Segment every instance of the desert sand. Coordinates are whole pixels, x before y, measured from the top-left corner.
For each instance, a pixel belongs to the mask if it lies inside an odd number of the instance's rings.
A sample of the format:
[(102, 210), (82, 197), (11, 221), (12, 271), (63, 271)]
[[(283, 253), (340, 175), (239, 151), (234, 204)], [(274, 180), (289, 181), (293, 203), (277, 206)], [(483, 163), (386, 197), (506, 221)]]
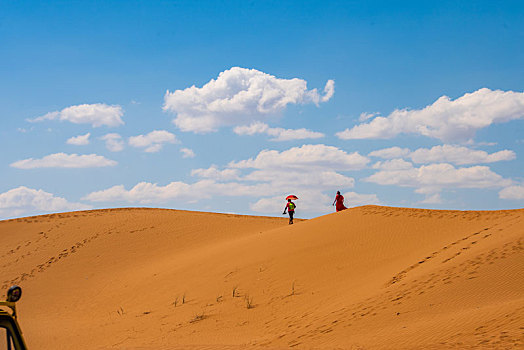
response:
[(524, 348), (524, 209), (497, 211), (450, 211), (364, 206), (288, 225), (287, 219), (142, 208), (96, 210), (47, 215), (0, 221), (0, 293), (4, 295), (9, 285), (18, 284), (24, 290), (18, 308), (20, 321), (29, 349), (357, 349)]

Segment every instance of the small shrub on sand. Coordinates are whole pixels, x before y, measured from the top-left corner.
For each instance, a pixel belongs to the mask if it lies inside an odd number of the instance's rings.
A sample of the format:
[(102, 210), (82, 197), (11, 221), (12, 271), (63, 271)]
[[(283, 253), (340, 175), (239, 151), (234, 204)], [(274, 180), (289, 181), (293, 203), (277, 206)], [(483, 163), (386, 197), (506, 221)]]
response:
[(200, 314), (196, 314), (192, 320), (191, 319), (190, 323), (195, 323), (203, 320), (208, 316), (206, 316), (204, 311), (203, 310)]
[(248, 294), (246, 294), (244, 298), (246, 303), (246, 308), (249, 309), (254, 308), (253, 299), (253, 297)]

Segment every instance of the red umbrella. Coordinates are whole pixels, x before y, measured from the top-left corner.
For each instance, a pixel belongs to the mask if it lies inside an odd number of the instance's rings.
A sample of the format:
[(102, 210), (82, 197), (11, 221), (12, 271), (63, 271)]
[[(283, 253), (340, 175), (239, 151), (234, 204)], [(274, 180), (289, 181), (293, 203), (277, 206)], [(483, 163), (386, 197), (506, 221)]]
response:
[(293, 200), (297, 200), (299, 198), (295, 195), (290, 195), (286, 197), (286, 200), (290, 200), (289, 199)]

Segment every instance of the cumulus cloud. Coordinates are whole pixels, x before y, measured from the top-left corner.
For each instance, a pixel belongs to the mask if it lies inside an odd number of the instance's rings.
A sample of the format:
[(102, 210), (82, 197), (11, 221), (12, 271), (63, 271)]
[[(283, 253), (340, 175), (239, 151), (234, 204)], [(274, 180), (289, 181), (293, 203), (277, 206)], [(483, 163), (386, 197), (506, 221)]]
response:
[(287, 141), (291, 140), (312, 139), (321, 138), (325, 136), (323, 133), (317, 132), (312, 131), (304, 128), (296, 129), (270, 128), (267, 124), (260, 122), (255, 122), (247, 126), (239, 126), (234, 128), (233, 130), (237, 135), (242, 135), (266, 134), (273, 137), (269, 141)]
[(66, 142), (67, 144), (76, 145), (88, 145), (89, 143), (89, 141), (90, 133), (88, 133), (84, 135), (77, 135), (79, 136), (69, 138)]
[(402, 167), (390, 167), (386, 166), (377, 172), (364, 179), (364, 181), (375, 183), (382, 185), (392, 185), (404, 187), (412, 187), (417, 188), (416, 192), (429, 196), (439, 192), (443, 189), (466, 188), (498, 188), (510, 185), (511, 181), (493, 172), (486, 166), (477, 166), (460, 168), (456, 168), (450, 164), (444, 163), (425, 165), (418, 168), (411, 166), (407, 166), (407, 162), (404, 162)]
[(420, 163), (425, 164), (429, 163), (448, 162), (460, 165), (484, 163), (489, 163), (512, 160), (516, 158), (515, 152), (508, 150), (504, 150), (489, 154), (486, 151), (476, 150), (464, 147), (449, 145), (438, 145), (440, 146), (435, 146), (430, 149), (422, 148), (416, 150), (410, 153), (409, 156), (415, 163)]
[(253, 192), (255, 186), (233, 182), (229, 183), (220, 183), (213, 180), (206, 179), (190, 184), (176, 181), (163, 186), (153, 183), (143, 182), (139, 183), (127, 191), (123, 185), (114, 186), (108, 189), (91, 193), (82, 199), (96, 202), (119, 201), (123, 201), (143, 203), (162, 202), (175, 199), (186, 199), (184, 200), (194, 199), (196, 194), (201, 199), (211, 198), (213, 195), (236, 196), (243, 196)]
[(194, 158), (195, 156), (195, 154), (193, 150), (188, 148), (181, 148), (180, 151), (182, 153), (182, 157), (185, 158)]
[(359, 121), (363, 122), (364, 121), (368, 120), (380, 114), (376, 112), (370, 113), (363, 112), (365, 113), (361, 113), (359, 117)]
[(172, 182), (164, 186), (152, 183), (142, 182), (127, 191), (122, 184), (108, 189), (91, 193), (82, 199), (92, 201), (125, 201), (142, 203), (159, 202), (175, 199), (193, 199), (196, 193), (202, 198), (209, 198), (214, 195), (227, 196), (248, 196), (252, 198), (259, 196), (281, 195), (289, 191), (301, 193), (305, 191), (312, 191), (319, 193), (324, 190), (336, 187), (351, 188), (355, 180), (332, 171), (317, 173), (288, 172), (275, 170), (266, 170), (266, 173), (256, 172), (243, 176), (235, 169), (228, 169), (220, 170), (214, 166), (208, 169), (194, 169), (192, 175), (205, 179), (192, 183)]
[(51, 112), (39, 117), (28, 120), (32, 122), (38, 122), (48, 120), (53, 120), (68, 121), (77, 124), (90, 124), (94, 127), (106, 126), (110, 127), (114, 127), (125, 124), (122, 119), (123, 113), (122, 107), (117, 105), (110, 105), (98, 103), (99, 104), (86, 104), (71, 106), (58, 111)]
[(324, 88), (324, 96), (321, 97), (321, 102), (326, 102), (330, 100), (333, 96), (335, 92), (335, 84), (334, 80), (328, 80)]
[(238, 126), (233, 129), (234, 132), (239, 135), (247, 135), (251, 136), (256, 134), (260, 134), (267, 133), (268, 129), (270, 129), (270, 127), (265, 123), (259, 122), (255, 122), (247, 126)]
[[(140, 183), (128, 190), (121, 185), (88, 194), (84, 199), (91, 201), (126, 201), (140, 203), (163, 202), (171, 200), (193, 200), (198, 192), (198, 199), (216, 196), (253, 198), (250, 209), (260, 212), (265, 212), (263, 203), (270, 203), (273, 197), (280, 198), (280, 203), (271, 210), (275, 213), (281, 210), (282, 196), (289, 192), (299, 194), (301, 198), (301, 212), (328, 212), (332, 210), (330, 199), (331, 195), (327, 196), (324, 192), (353, 188), (356, 180), (336, 171), (359, 169), (366, 166), (368, 159), (355, 153), (349, 154), (335, 147), (320, 145), (305, 145), (280, 152), (276, 151), (262, 151), (255, 158), (233, 162), (223, 168), (214, 165), (206, 169), (194, 169), (190, 174), (198, 180), (192, 183), (174, 182), (164, 185), (146, 182)], [(355, 203), (379, 201), (374, 195), (354, 195)]]
[(135, 136), (129, 138), (129, 144), (134, 147), (139, 148), (144, 148), (144, 151), (147, 152), (152, 153), (160, 151), (162, 148), (164, 143), (169, 143), (173, 144), (178, 142), (175, 135), (167, 131), (163, 130), (155, 130), (145, 135), (141, 135)]
[(418, 168), (413, 167), (396, 170), (382, 170), (366, 178), (367, 181), (385, 185), (396, 185), (408, 187), (430, 187), (461, 188), (480, 188), (501, 187), (508, 184), (508, 180), (503, 179), (501, 176), (493, 172), (486, 166), (477, 166), (462, 168), (455, 168), (452, 164), (441, 163), (439, 164), (424, 165)]
[(54, 195), (45, 191), (28, 188), (24, 186), (17, 187), (0, 194), (0, 217), (5, 218), (27, 215), (31, 215), (63, 211), (82, 210), (91, 209), (91, 207), (85, 204), (68, 202), (66, 199)]
[(473, 138), (477, 130), (487, 127), (495, 123), (501, 123), (524, 118), (524, 93), (520, 92), (493, 90), (483, 88), (474, 92), (465, 94), (461, 97), (453, 100), (446, 96), (441, 97), (431, 105), (419, 110), (412, 110), (406, 109), (396, 110), (386, 117), (376, 116), (368, 123), (358, 125), (335, 134), (342, 139), (392, 138), (402, 133), (418, 134), (446, 141), (464, 142)]
[(87, 168), (100, 167), (115, 166), (117, 162), (95, 154), (81, 155), (75, 154), (57, 153), (48, 155), (40, 159), (35, 159), (31, 158), (17, 161), (9, 165), (12, 167), (22, 169), (49, 168)]
[(344, 198), (344, 202), (346, 206), (350, 206), (350, 207), (354, 206), (369, 205), (378, 205), (382, 204), (380, 200), (378, 198), (376, 194), (361, 194), (353, 192), (348, 192), (343, 194)]
[(223, 126), (244, 125), (253, 121), (261, 121), (270, 116), (280, 115), (289, 104), (305, 104), (312, 103), (316, 105), (329, 100), (334, 95), (334, 81), (330, 80), (326, 83), (323, 97), (316, 89), (308, 90), (306, 81), (298, 78), (288, 79), (281, 79), (254, 69), (247, 69), (233, 66), (231, 69), (221, 72), (217, 79), (213, 79), (200, 88), (193, 86), (183, 90), (167, 91), (164, 98), (164, 110), (175, 113), (176, 117), (173, 121), (181, 130), (201, 133), (212, 132)]
[(318, 144), (316, 145), (304, 145), (300, 147), (295, 147), (281, 152), (274, 150), (263, 150), (254, 158), (230, 163), (228, 167), (235, 168), (251, 168), (266, 169), (270, 168), (283, 169), (287, 168), (316, 170), (320, 169), (357, 170), (365, 168), (370, 159), (361, 155), (358, 152), (348, 153), (336, 147)]
[(345, 188), (352, 188), (355, 182), (353, 178), (340, 174), (332, 170), (327, 170), (323, 171), (313, 167), (309, 169), (269, 169), (256, 170), (244, 176), (242, 180), (258, 183), (269, 182), (274, 189), (278, 189), (278, 194), (282, 191), (302, 191), (307, 188), (314, 189), (326, 189), (335, 188), (339, 186)]
[(412, 163), (409, 162), (402, 159), (390, 159), (392, 160), (382, 161), (376, 162), (372, 167), (373, 169), (392, 170), (403, 170), (412, 169), (413, 167)]
[[(241, 176), (233, 181), (226, 180), (234, 176), (219, 171), (215, 174), (204, 174), (200, 171), (193, 174), (197, 176), (209, 176), (217, 179), (205, 179), (192, 183), (188, 183), (176, 181), (163, 186), (154, 183), (142, 182), (128, 190), (122, 185), (115, 186), (104, 190), (91, 193), (82, 199), (97, 202), (126, 201), (133, 203), (160, 203), (172, 200), (194, 200), (197, 194), (199, 200), (211, 198), (215, 196), (236, 197), (244, 197), (252, 199), (256, 202), (249, 205), (252, 210), (259, 212), (279, 214), (283, 207), (284, 200), (286, 193), (298, 193), (301, 199), (300, 204), (302, 215), (307, 212), (311, 213), (328, 212), (332, 210), (331, 204), (332, 198), (323, 193), (327, 190), (344, 187), (352, 187), (355, 180), (335, 173), (316, 175), (296, 173), (291, 175), (297, 181), (293, 182), (285, 182), (282, 177), (265, 178), (263, 182), (251, 182)], [(331, 179), (331, 181), (324, 183), (313, 181), (317, 177)], [(260, 204), (269, 201), (276, 205), (269, 207)], [(283, 175), (287, 173), (273, 173), (273, 175)], [(328, 175), (337, 175), (335, 179)], [(275, 198), (279, 198), (278, 205)]]
[(440, 204), (442, 203), (442, 199), (441, 198), (440, 193), (436, 193), (426, 197), (426, 198), (421, 201), (420, 202), (420, 203), (425, 204)]
[(409, 154), (410, 150), (406, 148), (402, 148), (395, 146), (396, 147), (392, 147), (374, 151), (370, 152), (368, 155), (372, 157), (377, 157), (386, 159), (399, 158), (400, 158)]
[(431, 149), (426, 148), (422, 148), (412, 151), (406, 148), (393, 147), (370, 152), (369, 156), (379, 157), (387, 159), (396, 158), (409, 158), (414, 162), (419, 164), (440, 163), (451, 163), (459, 165), (486, 163), (514, 160), (516, 156), (515, 152), (508, 150), (504, 150), (489, 154), (484, 151), (471, 149), (466, 147), (445, 144), (432, 147)]
[(515, 186), (510, 186), (503, 189), (499, 192), (499, 198), (503, 199), (514, 200), (524, 200), (524, 186), (522, 185), (513, 185)]
[(124, 148), (124, 142), (120, 134), (114, 133), (110, 133), (101, 137), (101, 140), (105, 141), (105, 145), (108, 150), (112, 152), (118, 152), (123, 150)]
[(219, 170), (216, 165), (212, 165), (212, 166), (206, 169), (193, 169), (190, 174), (197, 177), (210, 179), (222, 181), (226, 180), (236, 180), (240, 179), (240, 175), (239, 170), (235, 169), (227, 169)]

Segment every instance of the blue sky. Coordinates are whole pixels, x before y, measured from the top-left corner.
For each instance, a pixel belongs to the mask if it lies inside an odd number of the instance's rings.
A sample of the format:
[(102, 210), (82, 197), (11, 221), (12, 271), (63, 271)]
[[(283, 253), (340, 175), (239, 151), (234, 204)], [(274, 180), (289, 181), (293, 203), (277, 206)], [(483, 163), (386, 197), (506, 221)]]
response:
[(278, 1), (137, 1), (61, 2), (0, 1), (0, 145), (0, 218), (92, 208), (143, 206), (262, 215), (281, 215), (287, 193), (297, 194), (298, 217), (313, 217), (331, 212), (334, 193), (340, 189), (350, 206), (369, 204), (444, 209), (500, 209), (524, 207), (524, 64), (524, 5), (517, 1), (422, 2)]

